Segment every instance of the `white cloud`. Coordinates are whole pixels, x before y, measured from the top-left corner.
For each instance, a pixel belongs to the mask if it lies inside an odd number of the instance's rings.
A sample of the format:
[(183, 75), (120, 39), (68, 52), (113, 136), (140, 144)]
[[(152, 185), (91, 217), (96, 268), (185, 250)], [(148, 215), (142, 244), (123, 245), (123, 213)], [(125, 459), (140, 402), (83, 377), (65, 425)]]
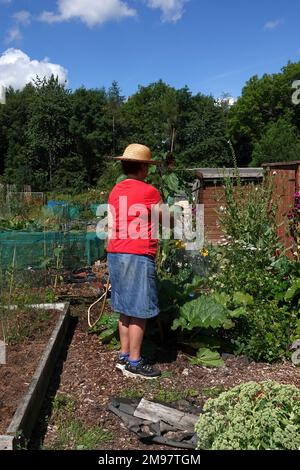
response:
[(22, 35), (20, 28), (17, 26), (12, 26), (7, 32), (6, 38), (5, 39), (5, 43), (8, 44), (15, 41), (22, 39), (23, 36)]
[(15, 22), (26, 25), (30, 24), (31, 18), (31, 13), (25, 10), (21, 10), (13, 14), (13, 18), (17, 21)]
[(60, 83), (64, 83), (67, 79), (67, 70), (58, 64), (50, 63), (47, 58), (41, 61), (35, 60), (31, 60), (29, 56), (19, 49), (10, 48), (0, 55), (0, 85), (7, 87), (11, 86), (15, 89), (21, 89), (28, 83), (35, 79), (37, 75), (42, 78), (45, 77), (50, 77), (51, 75), (58, 76)]
[(282, 24), (282, 20), (276, 20), (272, 21), (267, 21), (269, 22), (265, 23), (264, 28), (265, 31), (272, 31), (276, 29)]
[(15, 21), (16, 24), (9, 29), (6, 34), (5, 43), (9, 44), (13, 42), (21, 40), (23, 37), (20, 27), (20, 25), (25, 26), (30, 24), (31, 20), (31, 15), (28, 11), (22, 10), (21, 11), (15, 12), (12, 16)]
[(148, 0), (147, 3), (150, 8), (157, 9), (155, 8), (161, 9), (162, 13), (162, 21), (167, 22), (165, 21), (177, 22), (183, 16), (184, 10), (184, 4), (190, 0)]
[(132, 17), (136, 15), (136, 11), (133, 9), (128, 7), (127, 3), (122, 0), (57, 0), (58, 13), (45, 11), (40, 15), (40, 20), (50, 23), (66, 21), (77, 18), (86, 24), (91, 27), (111, 20), (117, 20), (126, 17)]

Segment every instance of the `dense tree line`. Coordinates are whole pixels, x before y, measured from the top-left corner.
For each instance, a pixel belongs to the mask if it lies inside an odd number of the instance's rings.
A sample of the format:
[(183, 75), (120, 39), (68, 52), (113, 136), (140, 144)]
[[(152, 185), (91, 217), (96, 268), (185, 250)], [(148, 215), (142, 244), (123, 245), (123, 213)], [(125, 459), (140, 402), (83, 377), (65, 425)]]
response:
[(52, 189), (80, 191), (91, 185), (95, 185), (104, 173), (109, 173), (111, 163), (109, 156), (120, 154), (129, 142), (140, 142), (150, 146), (155, 154), (172, 150), (179, 166), (226, 165), (229, 161), (228, 145), (226, 139), (226, 118), (224, 109), (216, 104), (213, 98), (198, 94), (194, 96), (187, 88), (176, 90), (161, 81), (140, 89), (125, 101), (115, 81), (109, 89), (94, 89), (88, 90), (83, 87), (72, 92), (60, 84), (53, 76), (50, 80), (37, 79), (34, 84), (27, 85), (22, 91), (8, 90), (6, 105), (0, 106), (0, 143), (2, 180), (10, 183), (14, 183), (19, 187), (29, 183), (36, 190), (47, 190)]
[(47, 79), (37, 79), (20, 91), (9, 89), (7, 93), (7, 103), (0, 106), (0, 181), (15, 184), (19, 187), (29, 183), (35, 190), (54, 190), (78, 192), (114, 176), (114, 168), (109, 156), (120, 154), (129, 142), (140, 142), (150, 146), (155, 155), (172, 151), (177, 166), (182, 168), (208, 166), (232, 166), (232, 157), (229, 139), (233, 145), (240, 166), (254, 165), (259, 167), (262, 162), (300, 159), (300, 107), (292, 103), (292, 81), (300, 77), (300, 63), (294, 64), (289, 63), (280, 73), (259, 78), (255, 76), (248, 81), (235, 105), (230, 107), (227, 101), (217, 101), (211, 96), (206, 96), (200, 93), (193, 95), (187, 87), (178, 90), (161, 81), (139, 88), (135, 94), (125, 99), (115, 81), (109, 89), (87, 89), (83, 87), (71, 92), (54, 77)]
[(240, 166), (259, 166), (264, 162), (289, 161), (300, 159), (300, 105), (293, 104), (292, 97), (294, 92), (292, 88), (293, 82), (300, 79), (300, 63), (288, 63), (278, 74), (266, 74), (261, 78), (254, 76), (246, 83), (241, 96), (231, 110), (228, 122), (228, 133), (233, 143)]

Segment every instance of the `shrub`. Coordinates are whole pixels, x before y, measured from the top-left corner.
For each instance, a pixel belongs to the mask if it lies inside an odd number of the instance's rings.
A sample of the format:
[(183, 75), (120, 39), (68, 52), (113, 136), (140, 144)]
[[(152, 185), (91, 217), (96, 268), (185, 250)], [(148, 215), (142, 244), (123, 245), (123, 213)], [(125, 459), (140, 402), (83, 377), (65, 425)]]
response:
[(289, 345), (290, 345), (298, 323), (296, 312), (291, 311), (287, 306), (279, 307), (276, 301), (259, 301), (247, 307), (246, 314), (239, 318), (234, 332), (232, 341), (234, 345), (236, 353), (246, 355), (257, 361), (264, 361), (270, 363), (283, 359), (285, 357), (290, 357)]
[(198, 449), (217, 450), (298, 450), (300, 446), (300, 391), (292, 385), (283, 385), (270, 381), (259, 383), (251, 382), (242, 384), (222, 394), (217, 398), (208, 400), (203, 409), (203, 413), (195, 427), (198, 437)]
[(277, 207), (273, 199), (273, 180), (266, 176), (261, 184), (257, 185), (250, 183), (242, 186), (238, 170), (236, 167), (237, 184), (235, 184), (230, 178), (225, 178), (224, 182), (225, 198), (225, 208), (220, 209), (219, 214), (219, 219), (224, 232), (228, 237), (260, 250), (261, 255), (273, 257), (276, 252), (281, 249), (277, 232), (276, 211)]

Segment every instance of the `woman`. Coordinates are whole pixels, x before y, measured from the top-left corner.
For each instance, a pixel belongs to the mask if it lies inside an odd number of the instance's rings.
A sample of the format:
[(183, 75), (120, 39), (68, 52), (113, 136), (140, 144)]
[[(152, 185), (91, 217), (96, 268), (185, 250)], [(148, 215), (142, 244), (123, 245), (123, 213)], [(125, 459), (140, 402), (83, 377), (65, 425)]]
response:
[(111, 296), (111, 305), (113, 310), (120, 313), (119, 326), (121, 349), (119, 356), (119, 363), (124, 366), (128, 374), (138, 375), (150, 378), (161, 376), (160, 370), (147, 364), (141, 355), (141, 350), (147, 319), (155, 317), (159, 314), (156, 280), (155, 260), (158, 244), (158, 229), (159, 207), (162, 202), (159, 191), (149, 184), (145, 183), (148, 172), (149, 165), (158, 163), (152, 159), (150, 148), (143, 145), (137, 144), (130, 144), (122, 156), (115, 159), (122, 161), (123, 171), (127, 178), (114, 187), (109, 197), (110, 225), (110, 232), (108, 244), (108, 261), (112, 291)]

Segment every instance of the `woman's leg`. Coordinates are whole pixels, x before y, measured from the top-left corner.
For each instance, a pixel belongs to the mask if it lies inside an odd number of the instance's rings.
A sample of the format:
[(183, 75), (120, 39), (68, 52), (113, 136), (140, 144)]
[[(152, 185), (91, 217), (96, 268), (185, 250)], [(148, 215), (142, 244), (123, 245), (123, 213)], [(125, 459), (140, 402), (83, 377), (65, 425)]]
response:
[(132, 317), (130, 321), (129, 328), (129, 333), (130, 355), (127, 363), (125, 367), (125, 376), (127, 371), (130, 374), (139, 375), (150, 378), (155, 378), (161, 376), (161, 371), (151, 366), (144, 361), (141, 357), (141, 348), (143, 340), (146, 324), (146, 319), (134, 318)]
[(119, 333), (121, 349), (120, 352), (121, 355), (126, 355), (129, 353), (130, 349), (129, 328), (131, 318), (125, 315), (120, 314), (119, 325)]
[(141, 359), (141, 349), (145, 330), (146, 324), (146, 320), (138, 318), (131, 317), (129, 327), (129, 349), (130, 353), (129, 360), (133, 361), (137, 361)]

